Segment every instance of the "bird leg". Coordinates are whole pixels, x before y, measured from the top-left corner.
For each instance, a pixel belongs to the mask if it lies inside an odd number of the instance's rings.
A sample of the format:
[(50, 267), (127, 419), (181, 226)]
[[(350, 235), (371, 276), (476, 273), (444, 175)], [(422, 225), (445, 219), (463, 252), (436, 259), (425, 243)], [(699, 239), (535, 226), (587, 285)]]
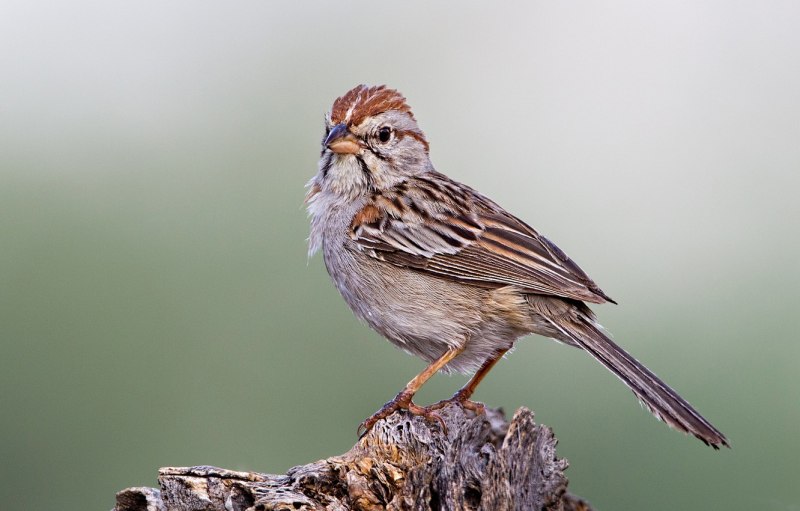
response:
[(425, 382), (463, 351), (463, 347), (449, 349), (438, 359), (433, 362), (425, 369), (411, 380), (401, 392), (391, 400), (386, 403), (375, 413), (361, 423), (358, 429), (360, 438), (370, 431), (377, 421), (385, 418), (398, 410), (404, 409), (415, 415), (421, 415), (430, 420), (437, 420), (446, 432), (446, 427), (442, 418), (431, 409), (413, 404), (412, 398)]
[(510, 348), (497, 351), (494, 356), (486, 360), (469, 381), (450, 398), (436, 403), (425, 408), (430, 413), (451, 403), (456, 403), (467, 409), (471, 410), (477, 414), (484, 414), (484, 404), (473, 401), (469, 399), (475, 391), (481, 381)]

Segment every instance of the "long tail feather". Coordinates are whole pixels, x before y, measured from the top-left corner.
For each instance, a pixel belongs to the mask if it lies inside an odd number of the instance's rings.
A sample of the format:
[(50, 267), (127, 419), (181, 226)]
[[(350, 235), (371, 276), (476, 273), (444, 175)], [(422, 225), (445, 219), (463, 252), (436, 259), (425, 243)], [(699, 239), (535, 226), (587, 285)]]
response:
[(648, 369), (611, 340), (596, 324), (590, 315), (579, 314), (577, 318), (561, 321), (551, 318), (546, 318), (554, 328), (573, 341), (606, 367), (625, 383), (654, 416), (676, 429), (693, 435), (708, 445), (718, 450), (720, 445), (730, 447), (726, 437), (701, 415), (686, 401)]

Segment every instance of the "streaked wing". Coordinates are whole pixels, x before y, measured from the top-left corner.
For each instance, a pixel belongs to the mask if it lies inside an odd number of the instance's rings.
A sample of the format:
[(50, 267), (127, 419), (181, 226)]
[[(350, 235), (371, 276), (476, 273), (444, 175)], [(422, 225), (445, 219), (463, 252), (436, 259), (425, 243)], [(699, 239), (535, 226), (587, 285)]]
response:
[(598, 303), (612, 301), (572, 260), (550, 241), (482, 195), (437, 173), (431, 173), (402, 184), (388, 191), (379, 193), (353, 218), (350, 235), (359, 248), (371, 256), (389, 263), (415, 269), (458, 281), (486, 287), (516, 286), (527, 292), (575, 299)]

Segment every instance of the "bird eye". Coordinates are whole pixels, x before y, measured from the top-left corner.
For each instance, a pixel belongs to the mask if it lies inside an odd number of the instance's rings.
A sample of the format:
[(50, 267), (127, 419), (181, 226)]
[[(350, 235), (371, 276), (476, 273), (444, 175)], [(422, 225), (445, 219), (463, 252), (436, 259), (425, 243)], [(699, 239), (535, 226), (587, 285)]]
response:
[(387, 143), (391, 138), (392, 133), (392, 129), (388, 126), (384, 126), (379, 129), (378, 134), (378, 138), (381, 143)]

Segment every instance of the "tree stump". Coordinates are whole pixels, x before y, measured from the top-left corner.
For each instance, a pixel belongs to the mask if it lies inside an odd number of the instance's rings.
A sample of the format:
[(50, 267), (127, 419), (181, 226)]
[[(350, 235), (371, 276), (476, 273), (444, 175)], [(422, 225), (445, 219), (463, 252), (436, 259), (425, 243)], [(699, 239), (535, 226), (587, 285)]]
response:
[(397, 412), (380, 422), (347, 453), (291, 469), (284, 475), (239, 472), (207, 466), (184, 468), (167, 467), (159, 470), (160, 491), (152, 488), (129, 488), (118, 493), (114, 511), (228, 511), (365, 510), (552, 510), (556, 511), (591, 510), (587, 503), (567, 493), (567, 480), (563, 473), (569, 463), (556, 457), (556, 439), (549, 427), (534, 424), (533, 412), (525, 408), (519, 409), (509, 424), (500, 410), (487, 409), (485, 415), (476, 416), (454, 404), (440, 410), (445, 425), (403, 412)]

